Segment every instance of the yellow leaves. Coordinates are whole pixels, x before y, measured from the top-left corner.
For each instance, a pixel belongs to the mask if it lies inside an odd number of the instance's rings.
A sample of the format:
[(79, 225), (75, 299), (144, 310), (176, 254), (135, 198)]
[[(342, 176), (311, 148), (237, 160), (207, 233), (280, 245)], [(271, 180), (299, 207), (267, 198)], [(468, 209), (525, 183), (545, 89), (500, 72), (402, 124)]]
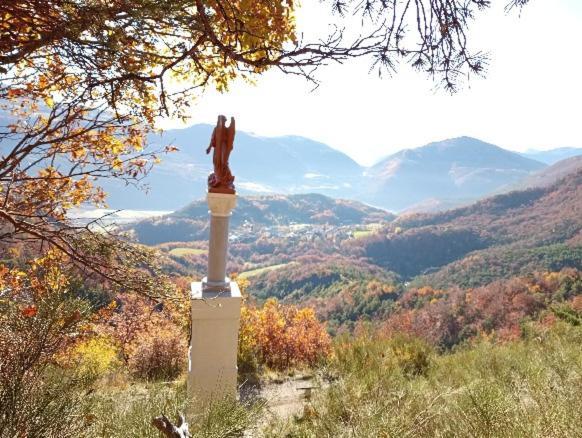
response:
[(73, 346), (70, 350), (63, 355), (61, 362), (72, 365), (83, 375), (91, 377), (96, 377), (101, 376), (120, 364), (118, 357), (118, 351), (112, 339), (106, 336), (99, 336), (94, 338), (82, 341)]
[(123, 164), (122, 160), (117, 157), (115, 157), (112, 162), (112, 168), (117, 171), (121, 171), (123, 168)]
[(43, 179), (53, 179), (57, 178), (62, 175), (57, 171), (55, 167), (51, 166), (47, 167), (39, 170), (38, 173), (39, 177)]
[(53, 96), (48, 95), (46, 97), (45, 95), (44, 101), (48, 108), (52, 109), (54, 106), (54, 101), (52, 97)]
[(261, 308), (243, 306), (241, 313), (241, 322), (239, 340), (239, 362), (257, 356), (261, 362), (274, 369), (285, 369), (291, 366), (312, 365), (319, 359), (327, 356), (330, 351), (331, 340), (325, 329), (325, 326), (318, 321), (313, 308), (306, 308), (300, 309), (294, 306), (284, 306), (278, 303), (276, 299), (268, 299)]
[(89, 199), (93, 186), (89, 180), (87, 176), (86, 176), (81, 179), (74, 182), (73, 185), (73, 189), (70, 194), (70, 201), (73, 206), (77, 206)]
[(39, 88), (44, 89), (48, 88), (49, 82), (46, 75), (42, 74), (41, 74), (38, 79), (37, 83)]
[(73, 150), (71, 152), (71, 157), (75, 160), (79, 160), (84, 157), (86, 156), (87, 152), (85, 148), (80, 145), (76, 146), (78, 147), (73, 148)]
[(41, 296), (49, 291), (56, 292), (64, 292), (68, 286), (69, 282), (61, 267), (64, 263), (66, 259), (65, 255), (61, 252), (56, 250), (51, 250), (41, 257), (37, 258), (32, 261), (28, 276), (30, 283)]
[[(197, 87), (215, 86), (219, 91), (227, 91), (230, 84), (241, 76), (248, 80), (267, 69), (285, 43), (295, 40), (294, 1), (276, 1), (234, 0), (226, 9), (217, 0), (203, 0), (214, 38), (203, 38), (201, 17), (192, 3), (164, 2), (142, 2), (92, 2), (91, 13), (78, 2), (53, 3), (34, 2), (21, 10), (16, 3), (7, 2), (8, 18), (0, 22), (0, 33), (10, 34), (16, 44), (10, 50), (26, 54), (10, 67), (14, 80), (4, 88), (8, 110), (13, 112), (15, 121), (9, 128), (16, 135), (32, 135), (30, 142), (38, 145), (24, 161), (39, 163), (28, 172), (17, 177), (11, 188), (12, 197), (7, 208), (32, 218), (49, 217), (57, 224), (67, 221), (67, 209), (85, 202), (104, 203), (104, 193), (84, 180), (79, 182), (80, 174), (134, 178), (142, 175), (161, 159), (144, 152), (147, 136), (158, 117), (166, 111), (177, 118), (185, 115)], [(131, 10), (132, 26), (126, 25), (127, 10)], [(158, 79), (161, 72), (165, 74), (163, 83)], [(114, 15), (112, 7), (124, 12)], [(164, 152), (176, 151), (171, 145)], [(178, 81), (184, 87), (176, 90)]]
[(110, 153), (115, 155), (119, 155), (125, 151), (125, 145), (119, 138), (112, 136), (108, 139), (109, 141), (109, 145)]
[(31, 318), (36, 316), (43, 301), (54, 294), (61, 294), (66, 293), (69, 283), (63, 271), (62, 267), (65, 261), (65, 255), (56, 251), (49, 251), (44, 256), (36, 258), (29, 262), (28, 268), (24, 270), (16, 269), (12, 269), (0, 264), (0, 287), (14, 297), (19, 296), (23, 303), (18, 313), (24, 318)]

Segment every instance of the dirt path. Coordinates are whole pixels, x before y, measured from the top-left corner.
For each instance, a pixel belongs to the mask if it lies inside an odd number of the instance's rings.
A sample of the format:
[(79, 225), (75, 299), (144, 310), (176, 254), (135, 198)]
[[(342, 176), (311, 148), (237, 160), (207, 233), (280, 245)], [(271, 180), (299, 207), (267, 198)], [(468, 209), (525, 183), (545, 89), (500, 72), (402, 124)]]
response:
[(265, 383), (259, 388), (255, 387), (247, 387), (241, 397), (258, 398), (265, 400), (266, 404), (266, 415), (261, 423), (267, 424), (270, 420), (275, 419), (283, 420), (292, 419), (293, 416), (301, 417), (304, 412), (304, 407), (314, 393), (321, 390), (319, 379), (316, 379), (312, 376), (298, 376)]
[(315, 385), (312, 377), (293, 378), (280, 382), (267, 383), (260, 391), (260, 397), (267, 401), (267, 407), (270, 412), (280, 418), (286, 419), (294, 415), (301, 415), (305, 404), (312, 390), (308, 389), (314, 387)]

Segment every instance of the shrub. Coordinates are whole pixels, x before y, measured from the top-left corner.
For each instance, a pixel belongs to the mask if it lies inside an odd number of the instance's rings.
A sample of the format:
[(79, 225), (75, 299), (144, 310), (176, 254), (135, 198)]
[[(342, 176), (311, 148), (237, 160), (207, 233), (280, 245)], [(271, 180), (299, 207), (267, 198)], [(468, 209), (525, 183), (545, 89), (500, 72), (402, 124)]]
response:
[(87, 308), (84, 302), (74, 298), (69, 290), (68, 280), (58, 254), (50, 253), (44, 257), (34, 260), (25, 272), (0, 266), (0, 437), (77, 436), (82, 429), (80, 402), (82, 391), (88, 387), (90, 381), (56, 365), (56, 357), (82, 334)]
[(115, 368), (120, 364), (118, 357), (118, 349), (109, 337), (100, 336), (80, 342), (68, 351), (66, 355), (68, 360), (73, 363), (76, 368), (81, 375), (91, 377), (100, 377)]
[(244, 307), (241, 313), (241, 323), (239, 339), (239, 369), (248, 371), (257, 370), (257, 364), (266, 366), (275, 370), (284, 370), (298, 366), (313, 366), (321, 359), (329, 356), (331, 345), (331, 340), (325, 329), (325, 325), (317, 320), (314, 310), (310, 308), (301, 309), (295, 306), (287, 306), (279, 304), (276, 299), (268, 299), (262, 308)]
[[(425, 363), (408, 358), (423, 358), (424, 354), (409, 353), (425, 348), (407, 340), (376, 339), (372, 337), (344, 338), (336, 343), (331, 368), (339, 375), (336, 381), (311, 401), (310, 414), (294, 421), (274, 421), (267, 429), (266, 436), (313, 437), (326, 436), (349, 437), (401, 436), (420, 437), (579, 437), (582, 420), (582, 349), (582, 328), (558, 321), (552, 328), (543, 328), (531, 339), (512, 341), (502, 344), (483, 342), (447, 354), (431, 355), (427, 372), (405, 375), (408, 364)], [(399, 357), (407, 358), (402, 362)]]
[(245, 379), (257, 373), (259, 368), (258, 347), (258, 340), (256, 334), (258, 320), (257, 316), (258, 312), (254, 309), (246, 306), (242, 306), (241, 310), (237, 358), (238, 372), (241, 377)]
[(160, 438), (160, 433), (151, 424), (152, 419), (164, 413), (172, 420), (176, 419), (179, 413), (184, 413), (192, 436), (200, 438), (242, 437), (259, 423), (259, 417), (262, 413), (263, 403), (239, 403), (234, 400), (223, 400), (214, 402), (206, 407), (187, 399), (185, 384), (171, 385), (156, 383), (149, 383), (144, 385), (134, 385), (121, 390), (103, 391), (93, 394), (84, 401), (85, 409), (91, 413), (92, 423), (83, 436), (98, 438)]
[(139, 335), (136, 340), (134, 351), (129, 359), (129, 366), (136, 376), (142, 378), (149, 380), (159, 380), (163, 379), (172, 380), (178, 377), (184, 369), (187, 349), (186, 340), (181, 331), (175, 326), (170, 324), (163, 328), (159, 326), (155, 332), (146, 332)]
[[(134, 294), (127, 293), (118, 295), (115, 302), (105, 309), (101, 310), (101, 320), (97, 327), (98, 332), (113, 340), (124, 363), (136, 377), (149, 380), (174, 379), (180, 375), (184, 368), (187, 348), (187, 339), (186, 332), (189, 328), (189, 309), (183, 303), (190, 303), (185, 299), (181, 300), (157, 302), (151, 299)], [(177, 288), (183, 292), (182, 287)]]
[(415, 338), (410, 338), (399, 336), (392, 340), (390, 347), (392, 355), (396, 363), (405, 375), (412, 376), (427, 375), (431, 361), (432, 350), (425, 341)]

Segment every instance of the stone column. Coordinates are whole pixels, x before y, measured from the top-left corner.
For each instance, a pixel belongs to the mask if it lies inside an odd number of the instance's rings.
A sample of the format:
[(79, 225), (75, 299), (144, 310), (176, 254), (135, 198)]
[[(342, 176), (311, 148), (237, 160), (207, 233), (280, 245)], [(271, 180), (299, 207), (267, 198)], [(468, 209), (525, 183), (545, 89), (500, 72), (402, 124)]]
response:
[(229, 218), (236, 204), (236, 194), (208, 193), (208, 203), (210, 211), (210, 235), (208, 261), (208, 276), (201, 282), (192, 283), (191, 305), (192, 309), (192, 332), (189, 356), (188, 394), (202, 404), (214, 400), (226, 397), (236, 397), (237, 387), (237, 355), (241, 297), (238, 285), (226, 278), (226, 258), (227, 254)]

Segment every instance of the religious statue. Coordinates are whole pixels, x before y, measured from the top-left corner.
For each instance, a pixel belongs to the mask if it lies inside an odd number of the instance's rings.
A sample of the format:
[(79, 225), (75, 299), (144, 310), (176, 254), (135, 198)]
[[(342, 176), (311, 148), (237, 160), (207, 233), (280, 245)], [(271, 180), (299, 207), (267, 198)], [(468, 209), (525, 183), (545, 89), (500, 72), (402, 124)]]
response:
[(209, 146), (206, 150), (207, 155), (214, 148), (213, 158), (214, 172), (208, 176), (208, 188), (209, 192), (235, 194), (234, 179), (229, 167), (229, 157), (233, 147), (235, 132), (235, 118), (231, 117), (230, 125), (226, 127), (226, 117), (219, 114), (216, 126), (213, 131)]

